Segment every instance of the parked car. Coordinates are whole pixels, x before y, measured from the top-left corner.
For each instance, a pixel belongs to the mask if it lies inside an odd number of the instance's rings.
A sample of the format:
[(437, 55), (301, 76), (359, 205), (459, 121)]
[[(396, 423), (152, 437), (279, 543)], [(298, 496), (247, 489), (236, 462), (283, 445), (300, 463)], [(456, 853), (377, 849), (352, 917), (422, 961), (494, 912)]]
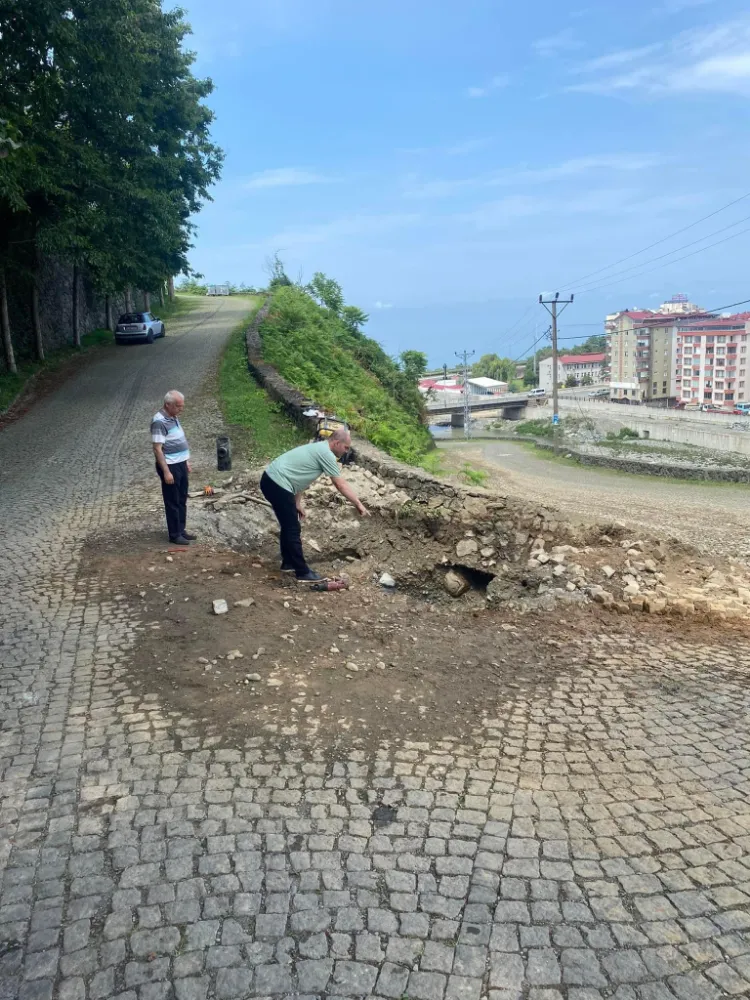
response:
[(148, 343), (152, 343), (157, 338), (165, 336), (165, 327), (163, 322), (157, 317), (152, 316), (150, 312), (134, 312), (122, 314), (119, 318), (115, 330), (115, 342), (121, 344), (136, 340), (144, 340)]

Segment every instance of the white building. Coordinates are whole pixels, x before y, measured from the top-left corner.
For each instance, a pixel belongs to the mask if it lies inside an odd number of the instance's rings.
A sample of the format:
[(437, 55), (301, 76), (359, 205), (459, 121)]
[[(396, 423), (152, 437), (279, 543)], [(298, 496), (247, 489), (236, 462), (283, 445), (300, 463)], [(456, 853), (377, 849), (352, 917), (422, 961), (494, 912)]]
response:
[(468, 378), (468, 383), (471, 394), (490, 395), (498, 395), (507, 392), (508, 386), (507, 382), (500, 381), (485, 377)]
[[(601, 381), (602, 373), (605, 363), (606, 355), (602, 353), (594, 353), (590, 354), (570, 355), (558, 355), (558, 384), (566, 382), (568, 376), (573, 375), (576, 379), (579, 385), (583, 383), (584, 378), (588, 376), (594, 383)], [(550, 393), (553, 389), (552, 366), (552, 358), (550, 357), (539, 362), (539, 387)]]

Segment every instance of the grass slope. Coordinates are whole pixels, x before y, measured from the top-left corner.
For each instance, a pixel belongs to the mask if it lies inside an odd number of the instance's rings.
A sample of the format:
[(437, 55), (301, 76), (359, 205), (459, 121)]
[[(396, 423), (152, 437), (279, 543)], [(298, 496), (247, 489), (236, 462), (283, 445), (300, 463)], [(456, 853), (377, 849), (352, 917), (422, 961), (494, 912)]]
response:
[[(263, 389), (259, 387), (249, 373), (244, 338), (248, 323), (247, 317), (232, 332), (223, 356), (219, 374), (219, 390), (222, 410), (225, 421), (231, 432), (235, 451), (252, 464), (260, 464), (295, 446), (306, 443), (309, 438), (285, 414), (282, 407), (270, 399)], [(256, 311), (262, 299), (256, 298), (250, 316)]]
[(288, 382), (307, 394), (320, 406), (346, 420), (356, 432), (396, 458), (415, 465), (434, 447), (431, 436), (421, 420), (422, 402), (416, 387), (376, 342), (349, 326), (331, 310), (321, 307), (299, 287), (287, 286), (274, 292), (271, 310), (260, 328), (264, 360), (275, 367)]

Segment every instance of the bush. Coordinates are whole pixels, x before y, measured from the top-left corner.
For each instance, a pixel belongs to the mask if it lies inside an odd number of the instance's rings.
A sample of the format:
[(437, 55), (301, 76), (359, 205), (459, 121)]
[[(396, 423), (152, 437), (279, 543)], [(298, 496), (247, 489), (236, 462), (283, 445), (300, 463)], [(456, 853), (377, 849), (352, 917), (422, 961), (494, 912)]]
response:
[(321, 407), (347, 421), (353, 430), (398, 459), (415, 465), (435, 446), (424, 422), (424, 406), (415, 382), (391, 360), (380, 346), (330, 309), (317, 304), (306, 291), (296, 286), (280, 286), (274, 292), (270, 311), (260, 328), (264, 360), (275, 367), (288, 382), (308, 395)]
[(550, 438), (554, 437), (554, 426), (550, 418), (543, 419), (539, 418), (520, 422), (514, 427), (517, 434), (537, 437)]
[(616, 432), (610, 431), (606, 433), (606, 439), (611, 441), (626, 440), (632, 440), (639, 439), (639, 433), (636, 431), (626, 427)]

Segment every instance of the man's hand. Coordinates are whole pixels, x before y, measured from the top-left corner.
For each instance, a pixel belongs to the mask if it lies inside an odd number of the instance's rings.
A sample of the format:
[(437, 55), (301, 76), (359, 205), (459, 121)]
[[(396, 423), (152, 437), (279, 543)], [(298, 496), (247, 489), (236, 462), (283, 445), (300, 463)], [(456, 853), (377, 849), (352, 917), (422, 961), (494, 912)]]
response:
[(186, 463), (187, 467), (187, 471), (188, 473), (192, 473), (192, 467), (190, 462), (189, 461)]
[(164, 482), (168, 485), (174, 485), (174, 477), (171, 472), (167, 470), (164, 474)]
[(361, 503), (357, 509), (360, 516), (365, 517), (370, 517), (372, 516), (371, 512), (363, 505)]
[(297, 512), (300, 520), (304, 520), (306, 517), (306, 512), (302, 506), (298, 504), (297, 508)]

